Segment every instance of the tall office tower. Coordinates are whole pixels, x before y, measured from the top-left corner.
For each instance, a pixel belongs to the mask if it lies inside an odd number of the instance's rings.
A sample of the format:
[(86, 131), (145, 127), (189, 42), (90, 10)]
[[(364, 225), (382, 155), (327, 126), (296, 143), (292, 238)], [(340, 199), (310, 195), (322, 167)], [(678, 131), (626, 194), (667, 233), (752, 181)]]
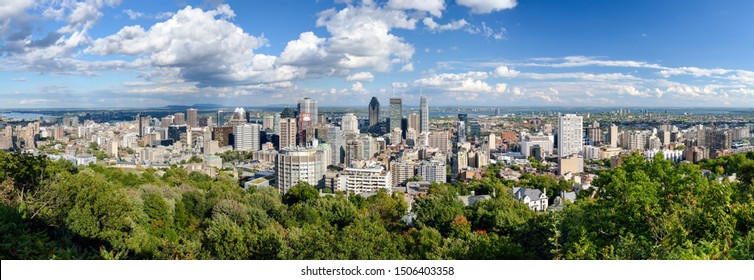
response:
[(235, 141), (234, 146), (235, 150), (246, 151), (256, 151), (260, 150), (260, 132), (261, 126), (258, 124), (246, 124), (234, 127), (234, 137)]
[(166, 128), (173, 124), (173, 121), (174, 117), (172, 116), (166, 116), (162, 118), (161, 119), (161, 126), (165, 128)]
[(279, 149), (283, 149), (289, 147), (296, 147), (297, 131), (296, 117), (294, 112), (289, 108), (285, 108), (280, 115), (280, 134), (279, 132), (280, 140)]
[(212, 140), (218, 141), (218, 146), (220, 147), (233, 146), (233, 127), (223, 127), (217, 126), (212, 128)]
[(174, 116), (174, 124), (177, 125), (185, 125), (185, 114), (181, 113), (175, 113)]
[(583, 118), (574, 114), (566, 114), (559, 117), (558, 139), (559, 161), (559, 172), (561, 176), (568, 173), (579, 174), (583, 172)]
[(341, 127), (343, 131), (344, 134), (358, 134), (359, 132), (358, 124), (358, 120), (356, 116), (352, 113), (348, 113), (342, 117), (341, 122)]
[(395, 129), (402, 129), (401, 124), (403, 116), (402, 111), (402, 98), (390, 98), (390, 110), (389, 114), (390, 120), (389, 130), (392, 132)]
[(313, 186), (318, 187), (323, 182), (325, 171), (323, 167), (323, 155), (322, 151), (314, 149), (292, 148), (281, 149), (276, 158), (275, 163), (275, 168), (276, 180), (279, 192), (282, 194), (286, 193), (291, 187), (302, 181), (306, 182)]
[(558, 140), (559, 157), (566, 157), (580, 153), (583, 149), (583, 118), (574, 114), (566, 114), (559, 117)]
[(418, 132), (420, 129), (420, 115), (415, 113), (408, 115), (408, 125), (407, 129), (413, 129)]
[(368, 106), (369, 116), (369, 127), (370, 129), (379, 123), (380, 119), (380, 104), (377, 98), (373, 96)]
[(240, 107), (235, 109), (233, 114), (228, 122), (229, 126), (237, 126), (242, 125), (247, 123), (246, 112), (243, 108)]
[(189, 127), (198, 127), (198, 110), (193, 108), (191, 108), (187, 110), (187, 123)]
[(205, 116), (199, 118), (199, 126), (202, 127), (207, 127), (212, 126), (212, 116)]
[(298, 108), (297, 137), (298, 143), (303, 146), (304, 143), (308, 140), (306, 137), (306, 130), (310, 127), (314, 126), (317, 122), (318, 116), (317, 101), (306, 97), (303, 99), (299, 100), (297, 110)]
[(147, 115), (145, 115), (137, 114), (137, 122), (139, 131), (138, 132), (138, 138), (141, 139), (147, 134), (150, 124), (151, 117)]
[(343, 132), (339, 127), (332, 126), (327, 129), (327, 141), (331, 146), (332, 150), (331, 165), (338, 165), (342, 162), (342, 158), (344, 143), (345, 142)]
[(274, 132), (275, 120), (275, 116), (273, 115), (266, 115), (263, 117), (262, 128), (264, 130), (273, 130)]
[(427, 97), (425, 96), (421, 96), (420, 99), (420, 127), (418, 131), (419, 133), (428, 132), (429, 132), (429, 113)]
[(275, 113), (274, 118), (274, 124), (273, 128), (274, 134), (279, 134), (280, 132), (280, 113)]
[(610, 127), (610, 146), (613, 148), (617, 148), (618, 146), (618, 129), (617, 125), (613, 124)]
[(466, 142), (467, 135), (468, 121), (468, 115), (466, 114), (458, 114), (458, 121), (459, 121), (457, 129), (457, 138), (459, 143), (462, 142)]
[(309, 98), (308, 96), (303, 99), (299, 100), (298, 105), (298, 120), (299, 130), (303, 130), (318, 123), (318, 114), (317, 101)]

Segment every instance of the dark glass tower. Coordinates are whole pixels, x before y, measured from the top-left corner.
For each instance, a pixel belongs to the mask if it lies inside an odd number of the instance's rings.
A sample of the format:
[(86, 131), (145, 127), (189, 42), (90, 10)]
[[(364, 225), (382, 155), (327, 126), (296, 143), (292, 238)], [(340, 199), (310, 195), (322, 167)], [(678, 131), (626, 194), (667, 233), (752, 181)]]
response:
[(369, 128), (373, 127), (379, 123), (380, 115), (380, 104), (377, 98), (373, 96), (368, 106), (369, 118)]

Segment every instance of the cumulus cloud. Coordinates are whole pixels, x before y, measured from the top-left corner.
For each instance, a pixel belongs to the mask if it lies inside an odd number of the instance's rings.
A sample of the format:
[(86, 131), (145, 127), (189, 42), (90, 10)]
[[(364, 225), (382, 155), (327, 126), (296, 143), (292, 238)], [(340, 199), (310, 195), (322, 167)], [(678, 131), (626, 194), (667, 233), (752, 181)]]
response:
[(387, 6), (393, 9), (409, 10), (412, 9), (420, 11), (424, 11), (436, 17), (440, 17), (445, 9), (445, 0), (390, 0), (387, 4)]
[(515, 77), (521, 72), (511, 69), (510, 69), (506, 66), (500, 66), (495, 68), (494, 72), (493, 72), (495, 76), (500, 77)]
[(470, 7), (472, 13), (479, 14), (484, 14), (502, 10), (514, 8), (517, 4), (517, 0), (456, 0), (456, 3), (462, 6)]
[(348, 76), (346, 77), (346, 81), (354, 81), (367, 82), (371, 82), (375, 79), (374, 78), (373, 74), (369, 72), (360, 72)]
[(461, 29), (465, 27), (470, 24), (466, 20), (462, 19), (458, 20), (454, 20), (446, 24), (441, 25), (434, 21), (432, 17), (428, 17), (423, 19), (423, 23), (427, 29), (433, 32), (439, 32), (453, 30), (457, 30)]
[(408, 16), (404, 11), (384, 9), (369, 3), (365, 3), (358, 7), (350, 6), (340, 10), (331, 9), (320, 12), (316, 23), (318, 27), (325, 27), (331, 35), (327, 40), (327, 53), (339, 57), (337, 65), (346, 69), (369, 68), (379, 72), (388, 72), (393, 64), (409, 62), (415, 51), (413, 47), (402, 38), (390, 33), (394, 28), (414, 30), (417, 20)]
[(93, 44), (86, 52), (101, 55), (119, 54), (137, 56), (140, 62), (153, 67), (170, 67), (179, 69), (179, 76), (188, 81), (197, 82), (199, 87), (265, 83), (291, 80), (301, 75), (300, 70), (295, 67), (276, 64), (277, 57), (261, 54), (255, 54), (254, 50), (267, 44), (267, 39), (247, 34), (240, 28), (227, 20), (236, 15), (227, 4), (221, 4), (216, 9), (206, 11), (188, 6), (166, 21), (157, 23), (146, 31), (140, 26), (127, 26), (113, 35), (95, 40)]

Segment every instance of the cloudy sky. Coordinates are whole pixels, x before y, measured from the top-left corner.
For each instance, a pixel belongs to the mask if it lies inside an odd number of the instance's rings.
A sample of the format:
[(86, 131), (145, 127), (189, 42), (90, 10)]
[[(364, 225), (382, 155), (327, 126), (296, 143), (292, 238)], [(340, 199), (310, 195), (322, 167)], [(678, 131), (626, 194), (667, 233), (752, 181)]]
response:
[(406, 105), (418, 105), (419, 94), (428, 95), (431, 105), (550, 106), (671, 106), (754, 107), (754, 1), (619, 1), (585, 0), (580, 1), (542, 0), (373, 0), (180, 1), (106, 0), (0, 0), (0, 108), (99, 107), (153, 107), (174, 104), (206, 103), (251, 106), (293, 103), (305, 95), (319, 100), (320, 106), (365, 105), (376, 95), (385, 104), (390, 96), (402, 96)]

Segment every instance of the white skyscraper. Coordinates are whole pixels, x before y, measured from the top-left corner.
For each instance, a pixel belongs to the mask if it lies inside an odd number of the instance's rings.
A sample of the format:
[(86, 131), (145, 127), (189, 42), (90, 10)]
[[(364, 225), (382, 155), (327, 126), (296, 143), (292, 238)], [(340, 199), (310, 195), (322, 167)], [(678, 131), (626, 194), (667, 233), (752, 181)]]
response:
[(275, 165), (276, 180), (279, 192), (282, 194), (286, 193), (289, 189), (300, 181), (306, 182), (313, 186), (318, 187), (323, 179), (325, 171), (323, 167), (323, 163), (324, 159), (322, 151), (315, 149), (293, 148), (287, 148), (281, 150), (276, 158)]
[(558, 149), (560, 158), (567, 157), (582, 152), (583, 148), (583, 118), (574, 114), (567, 114), (559, 117), (558, 140)]
[(421, 96), (420, 99), (420, 130), (417, 132), (421, 133), (425, 132), (429, 132), (429, 113), (427, 97), (425, 96)]
[(356, 116), (352, 113), (348, 113), (342, 117), (341, 123), (341, 127), (342, 129), (344, 134), (358, 134), (359, 132), (358, 124), (358, 120)]
[(247, 151), (258, 151), (260, 148), (260, 132), (261, 126), (258, 124), (243, 124), (245, 125), (236, 126), (234, 127), (235, 147), (236, 150)]

